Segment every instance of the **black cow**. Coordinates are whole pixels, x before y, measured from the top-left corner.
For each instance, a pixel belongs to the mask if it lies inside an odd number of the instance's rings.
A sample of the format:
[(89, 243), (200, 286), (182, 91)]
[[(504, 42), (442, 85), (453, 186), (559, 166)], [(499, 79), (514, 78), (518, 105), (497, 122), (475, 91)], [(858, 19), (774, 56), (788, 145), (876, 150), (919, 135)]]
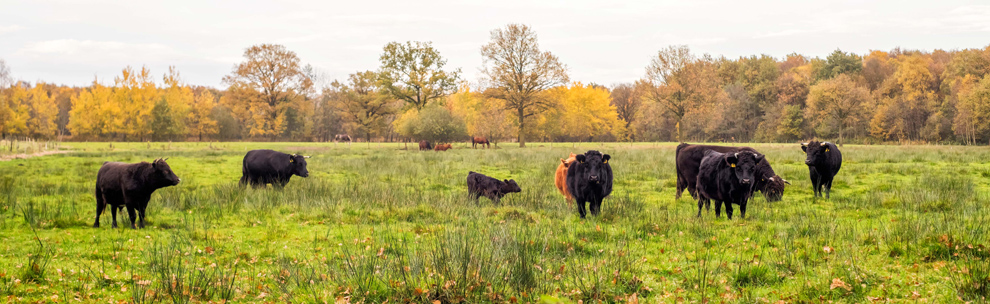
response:
[(433, 145), (428, 141), (424, 140), (421, 140), (419, 143), (419, 150), (423, 151), (424, 150), (428, 151), (433, 149)]
[(840, 151), (835, 144), (828, 142), (811, 141), (807, 143), (802, 143), (802, 150), (806, 153), (807, 157), (805, 163), (809, 166), (810, 176), (816, 197), (820, 197), (824, 188), (826, 198), (830, 198), (830, 191), (834, 177), (841, 168), (842, 158)]
[(499, 203), (502, 197), (509, 193), (517, 192), (521, 192), (521, 189), (514, 180), (506, 180), (502, 181), (476, 172), (470, 171), (467, 177), (468, 193), (477, 201), (480, 196), (485, 196), (497, 204)]
[(600, 209), (603, 199), (611, 194), (613, 178), (612, 170), (608, 162), (611, 157), (607, 154), (603, 154), (598, 151), (592, 150), (582, 155), (575, 155), (576, 161), (569, 166), (566, 180), (567, 188), (577, 203), (579, 213), (582, 219), (586, 217), (586, 209), (585, 202), (590, 202), (590, 210), (593, 216), (600, 214)]
[[(112, 227), (117, 229), (117, 211), (126, 207), (131, 223), (131, 228), (135, 228), (135, 222), (142, 229), (145, 225), (145, 210), (153, 192), (158, 189), (179, 184), (180, 180), (173, 172), (164, 159), (156, 159), (152, 163), (144, 162), (132, 164), (113, 162), (105, 162), (98, 171), (95, 192), (97, 206), (94, 228), (100, 227), (100, 217), (107, 204), (110, 205), (113, 222)], [(139, 214), (140, 220), (138, 221), (135, 211)]]
[(289, 181), (292, 175), (297, 175), (303, 177), (308, 177), (307, 163), (305, 159), (310, 157), (297, 154), (293, 155), (288, 154), (271, 150), (252, 150), (247, 153), (243, 160), (242, 175), (240, 182), (241, 186), (249, 183), (254, 187), (263, 187), (270, 183), (274, 186), (280, 188), (284, 187)]
[[(697, 199), (696, 188), (696, 181), (699, 167), (705, 151), (710, 150), (721, 153), (736, 152), (749, 152), (760, 153), (754, 149), (749, 147), (738, 147), (703, 145), (691, 145), (686, 143), (682, 143), (676, 147), (676, 155), (677, 189), (675, 198), (680, 199), (683, 190), (687, 189), (689, 193), (693, 198)], [(760, 191), (769, 202), (773, 202), (781, 200), (785, 187), (789, 182), (777, 175), (766, 158), (765, 158), (757, 164), (756, 171), (756, 181), (753, 188), (754, 191)]]
[(763, 155), (753, 152), (737, 152), (723, 153), (707, 150), (700, 164), (696, 184), (697, 182), (698, 205), (699, 211), (697, 216), (700, 217), (702, 206), (707, 204), (707, 200), (714, 200), (716, 216), (720, 216), (721, 204), (725, 203), (727, 216), (731, 220), (733, 212), (732, 203), (740, 206), (741, 215), (744, 219), (748, 200), (753, 192), (752, 188), (755, 184), (757, 164), (763, 159)]

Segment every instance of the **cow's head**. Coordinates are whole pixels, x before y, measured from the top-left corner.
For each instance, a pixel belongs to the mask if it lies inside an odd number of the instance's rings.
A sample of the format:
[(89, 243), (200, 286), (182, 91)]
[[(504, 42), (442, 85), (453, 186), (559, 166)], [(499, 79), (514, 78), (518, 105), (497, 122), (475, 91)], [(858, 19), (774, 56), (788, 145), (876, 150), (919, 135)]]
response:
[(504, 183), (500, 189), (502, 193), (508, 193), (521, 192), (521, 188), (519, 186), (514, 180), (508, 179), (503, 181)]
[(568, 158), (566, 159), (560, 159), (565, 168), (568, 168), (572, 163), (576, 161), (576, 154), (572, 153), (570, 153)]
[(308, 172), (306, 158), (309, 158), (309, 156), (305, 156), (298, 154), (290, 155), (290, 164), (292, 164), (293, 169), (292, 173), (301, 177), (308, 177), (309, 173)]
[(832, 152), (830, 146), (830, 142), (824, 142), (813, 141), (806, 143), (802, 143), (802, 149), (807, 155), (805, 164), (811, 166), (819, 165), (824, 163), (826, 159), (828, 154)]
[(593, 183), (600, 184), (607, 173), (606, 169), (610, 156), (606, 154), (602, 155), (599, 151), (591, 150), (582, 155), (576, 155), (575, 158), (578, 163), (581, 164), (581, 172), (577, 172), (582, 175), (582, 179)]
[(733, 153), (727, 153), (723, 156), (723, 160), (730, 169), (739, 182), (743, 184), (752, 184), (756, 177), (756, 165), (762, 160), (764, 156), (760, 154), (752, 152), (737, 152)]
[(154, 179), (158, 181), (160, 185), (171, 186), (179, 184), (181, 180), (176, 176), (167, 163), (165, 159), (160, 158), (152, 161), (152, 167), (154, 170)]
[(767, 201), (771, 202), (780, 201), (782, 198), (786, 185), (791, 184), (787, 181), (779, 176), (775, 175), (770, 177), (765, 177), (763, 183), (763, 188), (759, 189), (764, 195)]

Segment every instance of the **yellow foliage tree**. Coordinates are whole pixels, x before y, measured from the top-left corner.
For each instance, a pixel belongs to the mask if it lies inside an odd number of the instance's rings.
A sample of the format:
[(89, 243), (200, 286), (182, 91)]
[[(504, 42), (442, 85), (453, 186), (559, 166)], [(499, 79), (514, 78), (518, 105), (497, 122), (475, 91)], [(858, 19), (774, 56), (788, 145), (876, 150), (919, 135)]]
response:
[(30, 119), (30, 106), (27, 102), (28, 98), (28, 92), (23, 83), (19, 83), (10, 87), (4, 95), (6, 96), (6, 112), (3, 123), (3, 135), (25, 136), (29, 135), (28, 122)]
[(494, 143), (513, 135), (514, 125), (509, 112), (504, 108), (499, 100), (487, 96), (481, 93), (471, 91), (469, 87), (463, 86), (458, 92), (448, 97), (448, 104), (455, 115), (464, 118), (466, 125), (468, 136), (484, 136)]
[(554, 133), (574, 139), (591, 139), (602, 136), (611, 135), (620, 140), (625, 138), (626, 132), (625, 124), (619, 117), (616, 107), (612, 105), (609, 91), (605, 88), (586, 85), (579, 82), (573, 82), (570, 87), (556, 87), (550, 93), (556, 105), (555, 109), (559, 112), (559, 124), (555, 126), (560, 130)]
[(29, 106), (30, 112), (29, 118), (26, 124), (28, 131), (28, 136), (35, 138), (51, 138), (55, 136), (57, 132), (57, 127), (55, 123), (56, 116), (58, 115), (58, 108), (55, 102), (55, 98), (50, 95), (44, 84), (39, 82), (27, 92), (27, 99), (25, 103)]
[(202, 141), (204, 136), (211, 136), (219, 133), (219, 127), (217, 121), (213, 118), (212, 113), (217, 104), (215, 95), (205, 89), (203, 92), (196, 96), (188, 114), (187, 124), (190, 135), (198, 136), (199, 140)]

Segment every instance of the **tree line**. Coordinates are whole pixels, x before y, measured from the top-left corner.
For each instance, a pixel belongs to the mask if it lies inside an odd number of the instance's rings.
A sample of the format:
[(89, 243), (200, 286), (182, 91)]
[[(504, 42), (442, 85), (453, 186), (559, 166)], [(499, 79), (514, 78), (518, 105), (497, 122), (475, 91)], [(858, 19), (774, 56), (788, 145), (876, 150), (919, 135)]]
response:
[(472, 136), (484, 136), (493, 141), (516, 141), (523, 147), (526, 141), (620, 141), (791, 142), (815, 137), (862, 143), (907, 142), (984, 144), (990, 139), (990, 48), (924, 51), (897, 49), (860, 55), (837, 50), (825, 58), (812, 58), (795, 53), (778, 59), (767, 55), (730, 58), (693, 54), (687, 46), (670, 46), (660, 50), (646, 65), (642, 80), (606, 86), (570, 80), (567, 66), (552, 53), (540, 48), (537, 34), (526, 25), (512, 24), (491, 31), (490, 42), (480, 47), (482, 81), (473, 85), (464, 80), (458, 68), (451, 68), (430, 42), (394, 42), (384, 45), (377, 69), (353, 72), (345, 79), (331, 80), (282, 45), (260, 43), (245, 50), (242, 60), (222, 80), (226, 90), (183, 83), (179, 72), (173, 67), (158, 77), (146, 68), (125, 67), (110, 85), (95, 81), (88, 87), (71, 87), (41, 82), (14, 81), (8, 66), (0, 59), (0, 136), (21, 138), (124, 141), (215, 140), (328, 141), (343, 133), (364, 141), (460, 141)]

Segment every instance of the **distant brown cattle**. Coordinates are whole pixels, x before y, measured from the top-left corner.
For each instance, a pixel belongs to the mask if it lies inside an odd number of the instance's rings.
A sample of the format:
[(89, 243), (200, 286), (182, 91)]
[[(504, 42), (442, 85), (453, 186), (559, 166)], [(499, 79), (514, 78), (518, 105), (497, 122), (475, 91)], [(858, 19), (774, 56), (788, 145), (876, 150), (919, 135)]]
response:
[(432, 150), (433, 148), (433, 146), (429, 141), (423, 140), (419, 142), (419, 150), (423, 151), (424, 150)]
[(565, 198), (569, 204), (573, 204), (573, 198), (568, 191), (566, 183), (567, 172), (568, 168), (576, 159), (576, 154), (571, 153), (567, 159), (560, 159), (561, 163), (558, 166), (555, 173), (555, 184), (558, 190)]
[(487, 138), (485, 137), (473, 137), (472, 140), (472, 148), (476, 148), (479, 143), (487, 148), (490, 148), (490, 144)]
[(449, 149), (452, 149), (452, 145), (450, 144), (436, 144), (434, 148), (434, 151), (445, 151)]

